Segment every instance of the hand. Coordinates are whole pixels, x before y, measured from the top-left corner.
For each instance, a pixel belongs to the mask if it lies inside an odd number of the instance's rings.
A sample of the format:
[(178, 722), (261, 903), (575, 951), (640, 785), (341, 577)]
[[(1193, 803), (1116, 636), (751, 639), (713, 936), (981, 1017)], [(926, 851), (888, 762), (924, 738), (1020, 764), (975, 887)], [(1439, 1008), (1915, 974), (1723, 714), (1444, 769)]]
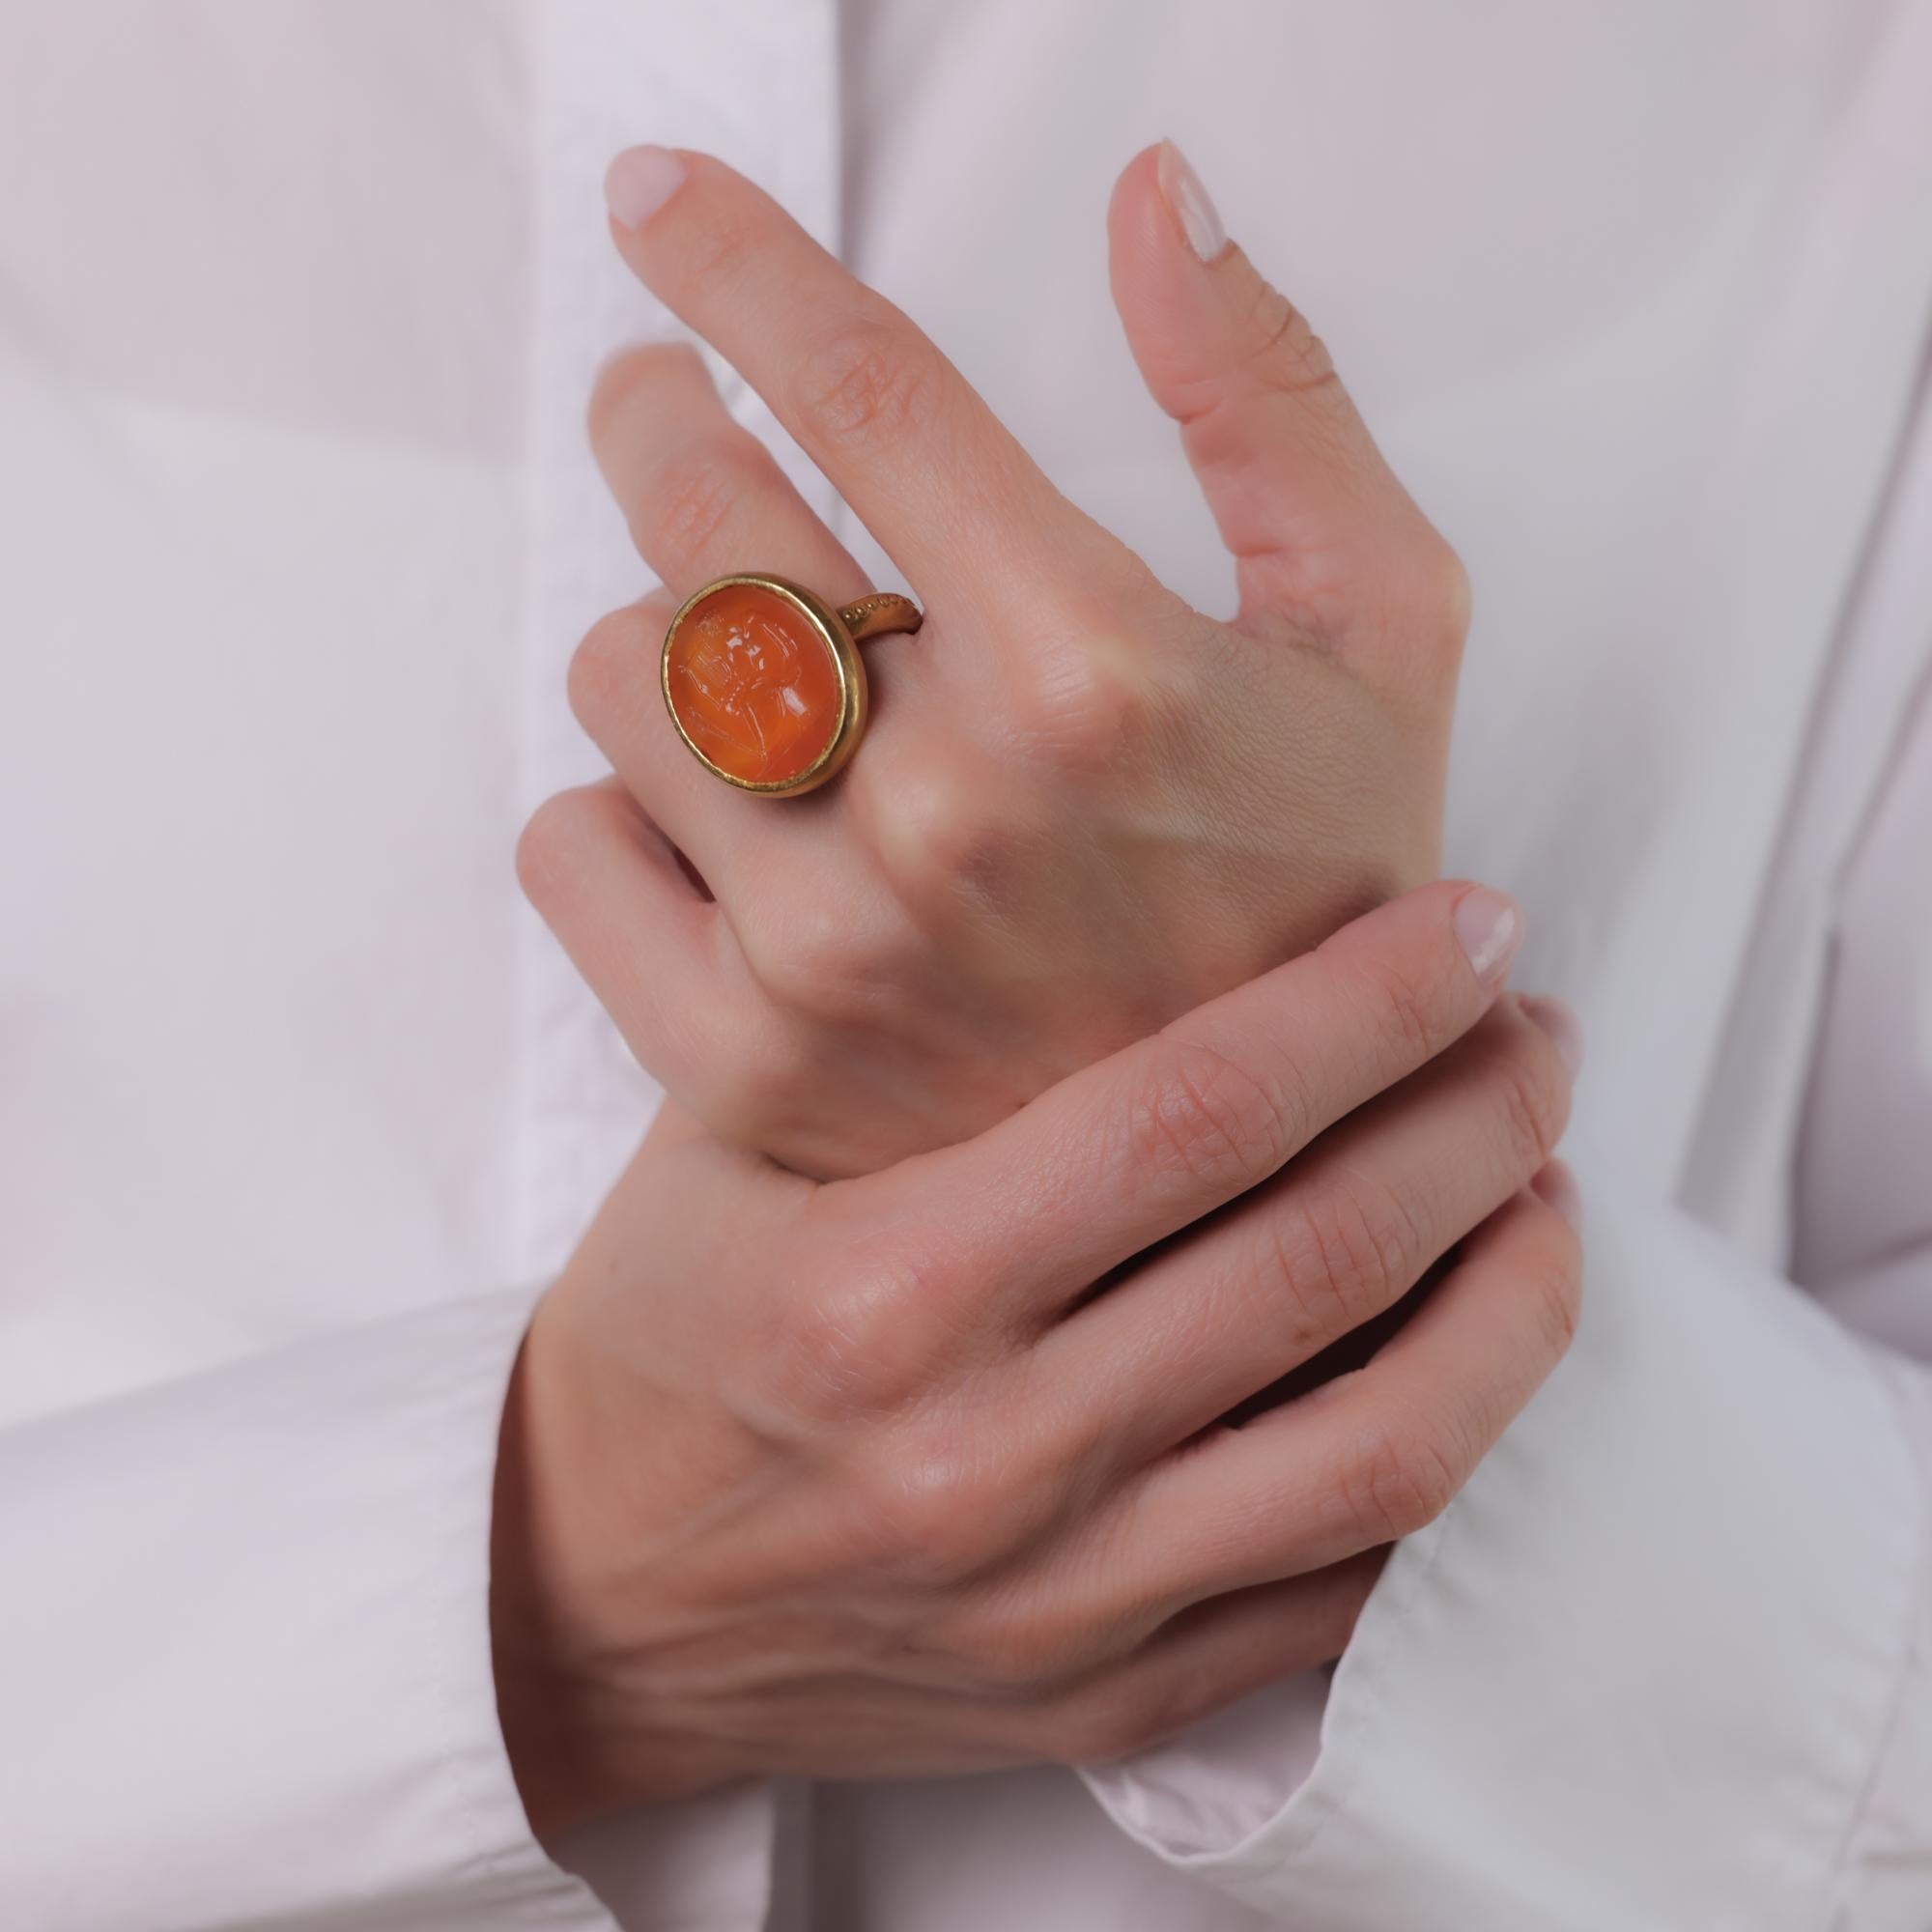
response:
[[(1514, 915), (1497, 894), (1434, 885), (1367, 916), (1323, 946), (1067, 1080), (980, 1138), (862, 1179), (814, 1184), (670, 1118), (620, 1183), (529, 1331), (506, 1417), (496, 1522), (493, 1618), (503, 1725), (532, 1821), (548, 1836), (605, 1809), (768, 1773), (857, 1777), (1103, 1757), (1145, 1744), (1253, 1687), (1341, 1653), (1386, 1545), (1434, 1516), (1561, 1354), (1575, 1316), (1579, 1255), (1566, 1220), (1531, 1187), (1568, 1110), (1568, 1079), (1552, 1041), (1511, 1006), (1477, 1027), (1506, 971)], [(1255, 1393), (1395, 1304), (1458, 1241), (1461, 1255), (1374, 1361), (1237, 1429), (1221, 1420)]]
[(1149, 151), (1125, 170), (1111, 213), (1114, 293), (1152, 395), (1171, 412), (1236, 565), (1241, 613), (1228, 625), (1195, 612), (1056, 492), (929, 339), (824, 253), (770, 200), (714, 159), (641, 150), (613, 170), (613, 235), (638, 275), (744, 372), (926, 600), (924, 631), (868, 645), (875, 720), (852, 768), (825, 792), (780, 804), (735, 794), (690, 758), (664, 717), (656, 666), (670, 605), (715, 576), (749, 567), (794, 578), (843, 603), (872, 587), (752, 437), (729, 419), (691, 350), (647, 348), (608, 371), (592, 407), (596, 449), (643, 555), (671, 592), (603, 621), (572, 667), (572, 701), (619, 780), (551, 802), (526, 832), (520, 858), (526, 889), (632, 1044), (675, 1098), (724, 1136), (818, 1177), (865, 1172), (976, 1132), (1068, 1072), (1317, 942), (1350, 915), (1435, 873), (1445, 744), (1467, 602), (1459, 564), (1384, 465), (1307, 327), (1232, 245), (1198, 259), (1168, 198), (1190, 194), (1167, 151)]

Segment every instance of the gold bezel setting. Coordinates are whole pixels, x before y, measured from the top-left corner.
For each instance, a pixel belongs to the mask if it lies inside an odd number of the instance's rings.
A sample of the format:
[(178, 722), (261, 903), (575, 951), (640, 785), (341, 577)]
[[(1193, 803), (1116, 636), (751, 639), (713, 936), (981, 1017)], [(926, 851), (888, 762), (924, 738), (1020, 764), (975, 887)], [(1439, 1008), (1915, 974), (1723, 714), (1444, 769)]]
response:
[[(849, 759), (863, 734), (867, 707), (867, 674), (858, 648), (839, 611), (809, 589), (784, 579), (761, 573), (737, 573), (711, 581), (684, 601), (668, 623), (661, 652), (660, 685), (668, 715), (682, 743), (713, 775), (739, 790), (769, 797), (793, 796), (815, 789), (837, 775)], [(691, 737), (679, 717), (670, 688), (670, 648), (681, 623), (695, 608), (721, 590), (737, 586), (757, 587), (783, 599), (807, 618), (833, 659), (839, 690), (840, 712), (832, 735), (812, 764), (794, 778), (776, 781), (753, 781), (740, 778), (717, 765)]]

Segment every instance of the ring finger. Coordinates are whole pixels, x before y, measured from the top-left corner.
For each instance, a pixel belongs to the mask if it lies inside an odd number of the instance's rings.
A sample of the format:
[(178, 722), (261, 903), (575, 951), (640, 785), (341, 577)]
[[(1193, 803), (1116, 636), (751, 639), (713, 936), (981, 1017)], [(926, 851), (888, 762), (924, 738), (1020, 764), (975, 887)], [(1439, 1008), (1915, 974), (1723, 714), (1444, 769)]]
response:
[(1441, 1257), (1527, 1183), (1544, 1165), (1567, 1118), (1571, 1081), (1557, 1037), (1507, 1002), (1446, 1053), (1322, 1135), (1276, 1179), (1065, 1320), (1037, 1345), (1050, 1386), (1093, 1391), (1080, 1422), (1122, 1473), (1160, 1456), (1396, 1304)]
[(869, 588), (856, 561), (805, 501), (764, 444), (729, 415), (696, 351), (684, 344), (653, 344), (627, 351), (605, 366), (588, 410), (592, 449), (640, 554), (678, 602), (717, 577), (748, 570), (779, 575), (806, 583), (837, 606), (855, 600)]
[(731, 919), (746, 901), (753, 857), (789, 847), (822, 813), (753, 811), (693, 758), (665, 720), (657, 668), (665, 630), (679, 602), (717, 577), (749, 570), (804, 582), (836, 605), (852, 601), (867, 588), (860, 568), (790, 483), (763, 444), (729, 415), (696, 352), (685, 345), (653, 345), (628, 352), (606, 366), (589, 411), (593, 449), (642, 558), (661, 578), (667, 592), (605, 619), (588, 634), (572, 667), (571, 698), (580, 721), (643, 809), (693, 864)]
[(1482, 1225), (1412, 1320), (1367, 1365), (1238, 1429), (1218, 1430), (1131, 1483), (1055, 1555), (1062, 1576), (1081, 1578), (1080, 1614), (1092, 1625), (1133, 1633), (1160, 1622), (1185, 1605), (1316, 1571), (1415, 1533), (1440, 1514), (1562, 1355), (1577, 1320), (1581, 1251), (1560, 1198), (1567, 1179), (1549, 1194), (1524, 1187)]

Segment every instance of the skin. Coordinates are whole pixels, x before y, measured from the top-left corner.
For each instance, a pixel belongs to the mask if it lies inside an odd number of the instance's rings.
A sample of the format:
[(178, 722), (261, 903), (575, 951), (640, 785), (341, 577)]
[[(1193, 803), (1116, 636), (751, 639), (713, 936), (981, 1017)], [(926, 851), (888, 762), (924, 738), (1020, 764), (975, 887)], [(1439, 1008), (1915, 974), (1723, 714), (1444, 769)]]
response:
[(1146, 1743), (1262, 1681), (1339, 1655), (1390, 1541), (1433, 1518), (1563, 1350), (1580, 1272), (1568, 1179), (1548, 1159), (1566, 1116), (1574, 1052), (1561, 1012), (1498, 993), (1519, 922), (1492, 894), (1437, 885), (1366, 913), (1436, 870), (1443, 754), (1468, 603), (1459, 565), (1382, 462), (1307, 327), (1231, 246), (1201, 260), (1185, 242), (1151, 150), (1127, 168), (1110, 212), (1115, 295), (1150, 390), (1170, 412), (1235, 560), (1242, 607), (1229, 625), (1192, 611), (1051, 486), (932, 344), (721, 163), (684, 155), (676, 191), (616, 244), (648, 286), (735, 362), (877, 536), (929, 610), (922, 635), (869, 646), (876, 720), (851, 770), (824, 792), (775, 806), (723, 787), (680, 749), (657, 698), (656, 659), (669, 604), (718, 574), (756, 566), (849, 600), (873, 587), (720, 402), (689, 350), (640, 350), (607, 370), (591, 413), (599, 461), (668, 595), (600, 623), (573, 664), (572, 699), (615, 776), (545, 806), (520, 847), (523, 882), (639, 1057), (675, 1096), (531, 1326), (505, 1414), (492, 1613), (506, 1739), (538, 1830), (750, 1775), (889, 1776), (1110, 1754)]
[(856, 1174), (977, 1132), (1068, 1072), (1318, 942), (1350, 916), (1437, 873), (1444, 760), (1469, 599), (1459, 563), (1384, 463), (1312, 332), (1232, 244), (1200, 262), (1166, 203), (1151, 150), (1124, 173), (1110, 214), (1114, 291), (1153, 398), (1182, 424), (1182, 444), (1234, 557), (1241, 609), (1231, 624), (1196, 612), (1056, 490), (927, 337), (812, 242), (776, 204), (715, 159), (683, 156), (684, 183), (636, 233), (611, 224), (622, 256), (659, 298), (733, 362), (877, 536), (928, 611), (923, 631), (867, 645), (875, 716), (853, 767), (825, 792), (782, 803), (747, 799), (708, 776), (667, 727), (655, 668), (674, 603), (726, 571), (762, 567), (844, 603), (875, 587), (720, 400), (691, 349), (643, 348), (607, 369), (590, 411), (594, 447), (642, 554), (668, 593), (613, 614), (585, 638), (571, 670), (571, 699), (616, 779), (548, 803), (523, 840), (525, 886), (637, 1052), (678, 1102), (725, 1136), (817, 1177)]
[[(1246, 1690), (1340, 1652), (1388, 1543), (1432, 1520), (1562, 1353), (1576, 1320), (1578, 1252), (1566, 1216), (1531, 1187), (1565, 1120), (1569, 1077), (1550, 1037), (1495, 1002), (1506, 955), (1478, 975), (1457, 928), (1461, 908), (1487, 933), (1497, 907), (1482, 889), (1433, 885), (1364, 917), (1332, 940), (1064, 1082), (976, 1139), (861, 1179), (817, 1183), (674, 1119), (648, 1142), (535, 1317), (513, 1387), (500, 1467), (493, 1605), (502, 1722), (528, 1810), (547, 1835), (622, 1804), (676, 1797), (756, 1773), (892, 1776), (1110, 1756), (1151, 1742)], [(1237, 1428), (1222, 1418), (1280, 1377), (1387, 1310), (1456, 1242), (1460, 1256), (1372, 1362)]]

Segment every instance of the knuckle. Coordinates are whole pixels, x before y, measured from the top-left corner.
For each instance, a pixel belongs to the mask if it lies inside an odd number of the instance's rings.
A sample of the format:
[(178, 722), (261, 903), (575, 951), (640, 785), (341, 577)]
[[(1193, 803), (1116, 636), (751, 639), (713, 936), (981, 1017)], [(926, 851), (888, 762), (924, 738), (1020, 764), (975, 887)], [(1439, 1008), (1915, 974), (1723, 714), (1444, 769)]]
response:
[(1250, 357), (1268, 385), (1291, 394), (1338, 385), (1337, 371), (1326, 346), (1298, 308), (1271, 285), (1258, 279), (1251, 320), (1253, 347)]
[[(1000, 1479), (997, 1455), (981, 1435), (954, 1418), (938, 1427), (929, 1422), (895, 1438), (867, 1499), (890, 1568), (903, 1582), (953, 1590), (977, 1578), (1001, 1562), (1023, 1534), (1013, 1486)], [(968, 1637), (960, 1646), (981, 1673), (1009, 1670), (1018, 1682), (1030, 1665), (1027, 1632), (1019, 1624), (1003, 1620)]]
[(914, 962), (896, 930), (875, 919), (858, 924), (848, 897), (820, 891), (764, 905), (741, 923), (739, 937), (751, 972), (781, 1009), (809, 1021), (834, 1027), (889, 1023), (901, 1009), (905, 990), (914, 983)]
[(685, 287), (693, 289), (706, 281), (737, 285), (770, 256), (775, 238), (772, 217), (753, 196), (747, 196), (741, 185), (727, 184), (700, 163), (693, 169), (694, 185), (704, 192), (703, 219), (688, 226), (680, 240), (681, 262), (670, 270)]
[(1450, 959), (1446, 947), (1411, 958), (1374, 954), (1362, 957), (1358, 968), (1369, 1001), (1379, 1017), (1380, 1030), (1405, 1064), (1420, 1065), (1432, 1059), (1448, 1041), (1450, 1031), (1448, 1016), (1456, 1010), (1460, 971)]
[(1389, 1306), (1413, 1279), (1422, 1237), (1414, 1216), (1398, 1195), (1381, 1185), (1351, 1175), (1344, 1186), (1288, 1202), (1272, 1225), (1278, 1285), (1287, 1291), (1292, 1332), (1289, 1341), (1297, 1350), (1319, 1349)]
[(604, 724), (633, 701), (642, 669), (650, 665), (651, 654), (643, 617), (637, 606), (608, 613), (593, 624), (574, 652), (567, 671), (566, 690), (574, 716), (594, 739)]
[(1083, 775), (1112, 772), (1133, 763), (1151, 731), (1162, 706), (1144, 652), (1119, 631), (1098, 624), (1082, 628), (1078, 635), (1046, 639), (1029, 661), (1026, 675), (1016, 682), (1009, 697), (1013, 736), (1024, 752), (1060, 769)]
[[(923, 1386), (925, 1365), (919, 1348), (921, 1328), (907, 1285), (889, 1269), (857, 1264), (844, 1270), (835, 1283), (817, 1282), (781, 1306), (766, 1328), (763, 1344), (747, 1361), (747, 1378), (758, 1409), (800, 1419), (843, 1424), (896, 1411)], [(883, 1520), (894, 1497), (885, 1492), (877, 1504)]]
[(1450, 1458), (1427, 1430), (1411, 1422), (1383, 1421), (1368, 1430), (1356, 1444), (1344, 1472), (1345, 1492), (1353, 1520), (1373, 1545), (1393, 1542), (1423, 1529), (1444, 1512), (1460, 1488), (1460, 1480)]
[(984, 908), (996, 911), (1009, 901), (1024, 841), (1019, 817), (1003, 803), (1012, 792), (957, 757), (941, 754), (924, 743), (919, 756), (887, 757), (855, 768), (850, 803), (863, 840), (875, 856), (894, 895), (922, 928), (946, 927), (960, 916)]
[(859, 451), (923, 432), (931, 426), (940, 387), (937, 353), (906, 324), (883, 318), (849, 323), (815, 345), (802, 362), (791, 385), (796, 415), (809, 437), (825, 446)]
[(678, 447), (656, 466), (630, 517), (637, 545), (646, 558), (675, 565), (701, 557), (716, 548), (741, 508), (762, 481), (759, 469), (735, 433), (718, 432)]
[(1278, 1171), (1301, 1141), (1301, 1108), (1285, 1088), (1244, 1066), (1224, 1051), (1203, 1040), (1170, 1034), (1152, 1075), (1132, 1097), (1128, 1151), (1137, 1169), (1154, 1173), (1177, 1171), (1196, 1181), (1234, 1193)]
[(1506, 1157), (1512, 1171), (1524, 1179), (1538, 1171), (1555, 1146), (1564, 1125), (1564, 1089), (1555, 1049), (1531, 1022), (1524, 1021), (1499, 1058), (1495, 1072), (1495, 1097)]

